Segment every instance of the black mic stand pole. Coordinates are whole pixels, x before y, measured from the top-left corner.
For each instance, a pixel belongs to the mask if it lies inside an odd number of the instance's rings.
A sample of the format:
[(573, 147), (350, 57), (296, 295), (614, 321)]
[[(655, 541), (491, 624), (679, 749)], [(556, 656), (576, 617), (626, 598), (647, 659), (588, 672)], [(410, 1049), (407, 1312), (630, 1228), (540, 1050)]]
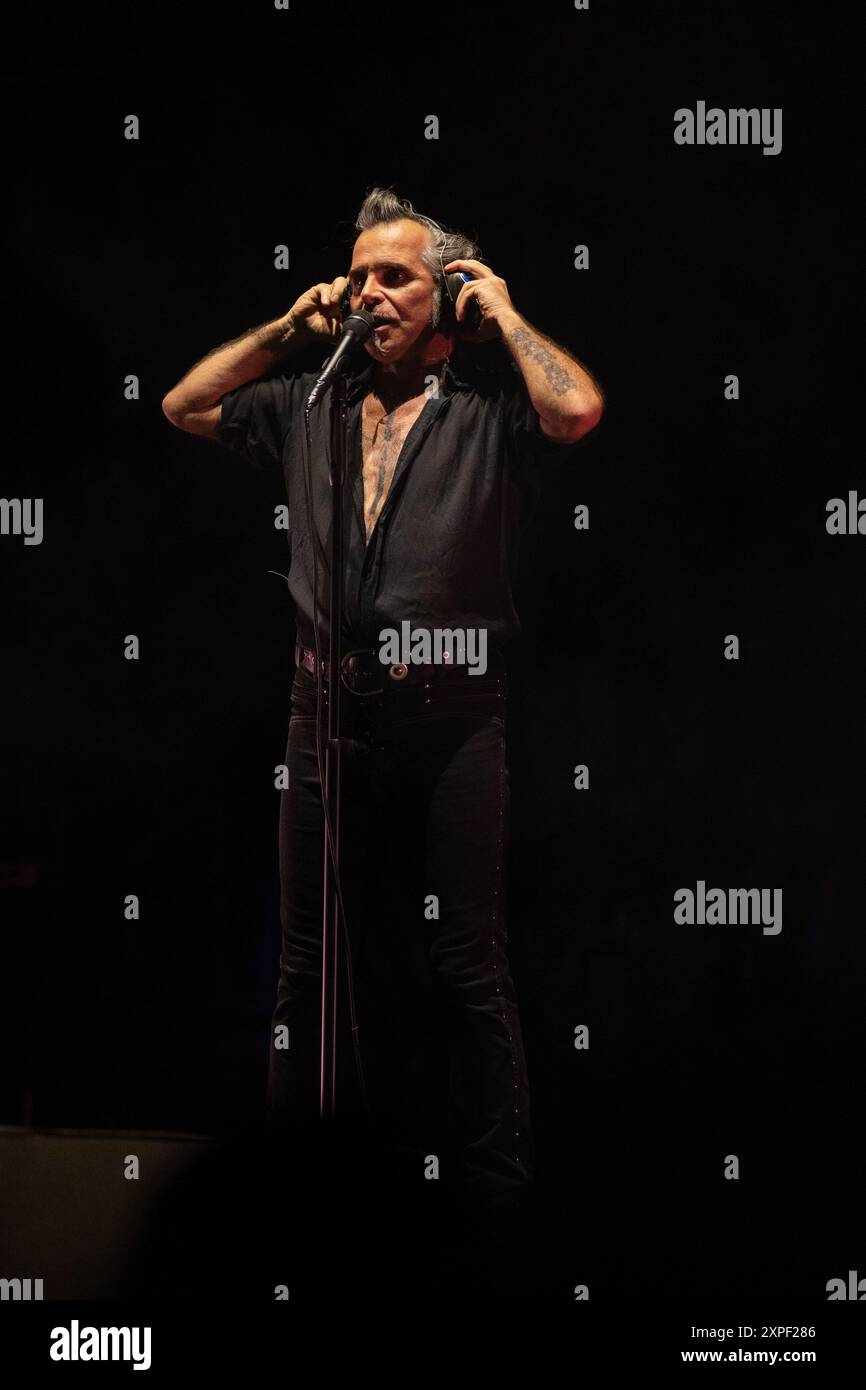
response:
[(322, 1012), (320, 1090), (320, 1118), (334, 1118), (336, 1099), (337, 1030), (339, 995), (339, 902), (336, 887), (340, 864), (341, 712), (341, 638), (343, 607), (343, 501), (347, 456), (347, 386), (342, 369), (334, 372), (330, 402), (331, 447), (330, 479), (332, 508), (329, 611), (329, 640), (326, 670), (328, 674), (328, 728), (325, 758), (326, 802), (333, 832), (333, 864), (328, 844), (328, 822), (325, 818), (322, 941)]
[[(322, 929), (322, 992), (320, 1058), (320, 1118), (334, 1118), (336, 1097), (337, 1031), (339, 992), (339, 895), (341, 755), (341, 642), (344, 588), (343, 499), (347, 467), (347, 385), (343, 374), (352, 349), (365, 341), (375, 329), (373, 314), (362, 309), (352, 312), (344, 322), (344, 332), (339, 346), (324, 365), (307, 403), (307, 412), (327, 384), (332, 384), (330, 408), (331, 443), (329, 473), (332, 496), (328, 652), (325, 668), (328, 688), (328, 730), (325, 756), (323, 798), (325, 803)], [(329, 844), (329, 820), (332, 831), (333, 861)], [(318, 605), (318, 593), (314, 594), (314, 605)], [(322, 673), (317, 671), (317, 681), (322, 680)]]

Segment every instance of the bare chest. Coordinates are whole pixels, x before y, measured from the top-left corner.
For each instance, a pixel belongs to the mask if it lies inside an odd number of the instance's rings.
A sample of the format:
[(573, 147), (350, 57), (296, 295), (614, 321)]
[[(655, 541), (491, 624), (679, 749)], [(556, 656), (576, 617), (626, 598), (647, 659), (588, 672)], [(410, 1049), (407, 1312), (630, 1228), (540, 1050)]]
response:
[(366, 538), (369, 539), (390, 490), (399, 456), (406, 437), (427, 402), (423, 395), (405, 402), (391, 412), (385, 412), (379, 402), (370, 396), (365, 398), (362, 411), (362, 466)]

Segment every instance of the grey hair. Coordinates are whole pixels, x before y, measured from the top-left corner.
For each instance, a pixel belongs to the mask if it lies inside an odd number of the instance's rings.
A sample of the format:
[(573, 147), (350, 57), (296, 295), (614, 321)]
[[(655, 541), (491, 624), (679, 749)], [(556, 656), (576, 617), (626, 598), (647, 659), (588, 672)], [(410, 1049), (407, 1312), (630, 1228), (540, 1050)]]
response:
[(376, 187), (366, 195), (356, 218), (355, 227), (360, 233), (375, 226), (404, 219), (414, 221), (426, 228), (431, 240), (421, 253), (422, 263), (430, 270), (434, 281), (432, 322), (434, 327), (438, 327), (441, 319), (444, 266), (456, 259), (481, 259), (480, 246), (463, 233), (444, 227), (432, 219), (416, 211), (409, 200), (400, 199), (392, 190)]

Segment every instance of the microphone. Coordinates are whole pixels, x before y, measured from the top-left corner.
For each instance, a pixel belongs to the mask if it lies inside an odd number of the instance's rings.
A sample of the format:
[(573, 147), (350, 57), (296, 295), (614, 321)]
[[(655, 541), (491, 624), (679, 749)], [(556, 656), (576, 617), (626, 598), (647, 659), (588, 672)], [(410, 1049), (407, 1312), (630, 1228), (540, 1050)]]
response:
[(368, 310), (360, 309), (349, 314), (343, 322), (343, 335), (335, 351), (325, 364), (320, 375), (309, 396), (306, 408), (309, 410), (323, 390), (328, 384), (351, 348), (362, 344), (373, 334), (375, 322), (372, 314)]

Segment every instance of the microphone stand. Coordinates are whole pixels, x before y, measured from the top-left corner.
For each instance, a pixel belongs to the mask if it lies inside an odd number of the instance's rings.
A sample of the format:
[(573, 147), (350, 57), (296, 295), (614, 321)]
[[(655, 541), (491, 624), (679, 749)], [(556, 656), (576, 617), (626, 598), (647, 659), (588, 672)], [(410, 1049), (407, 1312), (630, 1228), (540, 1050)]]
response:
[[(347, 389), (344, 372), (351, 350), (367, 340), (375, 329), (371, 312), (361, 309), (352, 312), (344, 322), (344, 332), (338, 347), (324, 365), (307, 402), (307, 413), (326, 385), (333, 382), (330, 405), (331, 446), (329, 468), (332, 504), (329, 600), (329, 641), (325, 668), (328, 678), (328, 726), (325, 756), (323, 798), (325, 803), (322, 929), (322, 986), (320, 1054), (320, 1119), (335, 1117), (339, 981), (339, 909), (341, 754), (341, 639), (344, 589), (343, 498), (347, 467)], [(329, 845), (329, 818), (332, 830), (333, 863)]]
[(343, 500), (347, 458), (347, 390), (344, 373), (338, 370), (334, 373), (330, 404), (331, 460), (329, 467), (332, 508), (329, 610), (329, 638), (327, 664), (329, 697), (327, 742), (325, 754), (326, 803), (333, 830), (333, 865), (328, 843), (328, 821), (325, 817), (322, 937), (322, 1011), (320, 1089), (320, 1118), (334, 1118), (336, 1095), (337, 1031), (339, 992), (339, 903), (336, 886), (340, 863), (341, 719), (341, 635), (343, 603)]

